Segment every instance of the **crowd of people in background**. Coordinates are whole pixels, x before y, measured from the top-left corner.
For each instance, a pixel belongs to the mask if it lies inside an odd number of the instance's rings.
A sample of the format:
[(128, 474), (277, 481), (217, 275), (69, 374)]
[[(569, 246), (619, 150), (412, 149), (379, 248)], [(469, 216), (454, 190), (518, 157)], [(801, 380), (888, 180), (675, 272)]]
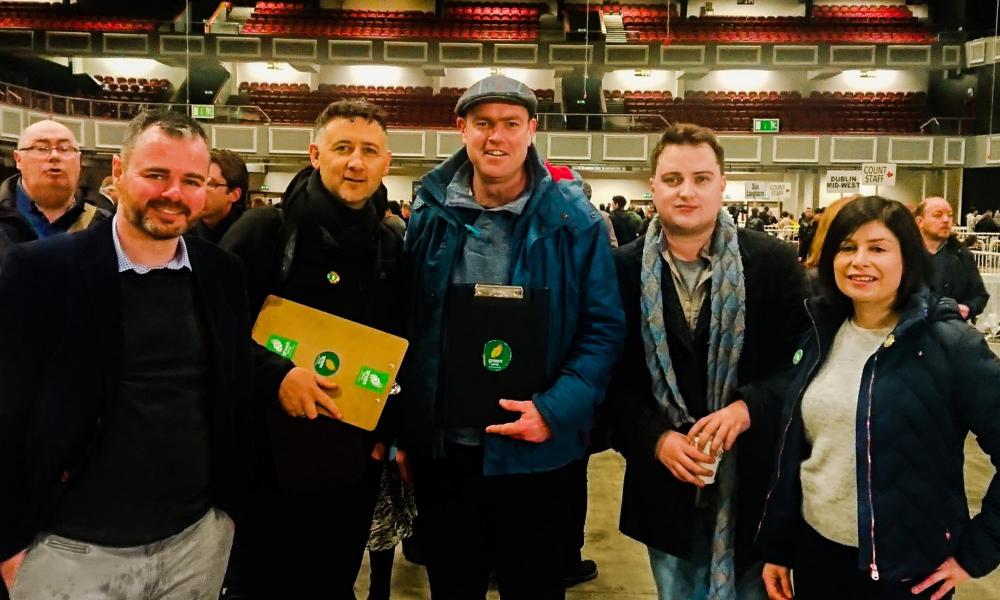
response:
[[(331, 103), (315, 122), (307, 166), (290, 181), (279, 205), (248, 208), (249, 173), (238, 154), (211, 148), (200, 124), (174, 112), (143, 113), (131, 122), (97, 199), (80, 195), (80, 147), (71, 130), (51, 120), (25, 127), (14, 154), (19, 173), (0, 184), (0, 410), (0, 452), (8, 466), (0, 502), (0, 573), (11, 598), (351, 598), (365, 551), (371, 555), (370, 600), (389, 599), (394, 548), (425, 565), (435, 600), (484, 598), (492, 578), (504, 599), (564, 599), (565, 588), (598, 576), (598, 564), (582, 557), (589, 455), (612, 448), (625, 458), (620, 530), (645, 546), (660, 599), (948, 598), (968, 578), (985, 576), (1000, 564), (1000, 486), (990, 485), (981, 513), (970, 519), (962, 482), (963, 448), (969, 432), (994, 459), (1000, 452), (999, 360), (970, 325), (989, 300), (969, 248), (954, 237), (952, 208), (944, 198), (927, 197), (913, 210), (878, 196), (851, 196), (801, 214), (723, 205), (726, 156), (714, 132), (693, 124), (670, 124), (650, 155), (650, 204), (632, 207), (622, 194), (597, 207), (579, 173), (544, 162), (532, 142), (538, 101), (528, 85), (493, 74), (469, 87), (454, 107), (464, 146), (424, 176), (411, 201), (390, 200), (383, 181), (392, 164), (385, 115), (377, 106), (355, 100)], [(455, 290), (475, 283), (545, 291), (547, 328), (538, 338), (546, 383), (529, 396), (498, 400), (511, 419), (481, 429), (448, 425), (442, 349)], [(394, 395), (372, 433), (341, 422), (337, 382), (251, 341), (250, 328), (269, 294), (404, 337), (411, 343)], [(1000, 231), (991, 212), (966, 216), (976, 233)], [(764, 231), (797, 227), (798, 247)]]

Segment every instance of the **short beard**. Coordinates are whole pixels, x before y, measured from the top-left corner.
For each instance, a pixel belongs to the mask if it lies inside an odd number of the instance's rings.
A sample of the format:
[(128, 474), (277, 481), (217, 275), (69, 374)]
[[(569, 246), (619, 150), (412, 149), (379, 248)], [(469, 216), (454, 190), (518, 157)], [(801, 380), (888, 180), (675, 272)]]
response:
[[(126, 216), (128, 221), (147, 234), (153, 240), (169, 240), (179, 237), (190, 230), (198, 220), (190, 218), (190, 211), (186, 206), (172, 202), (168, 200), (159, 199), (150, 201), (142, 210), (126, 210)], [(187, 221), (187, 227), (177, 227), (169, 229), (158, 227), (153, 219), (147, 216), (147, 212), (155, 207), (164, 205), (180, 209)]]
[(926, 236), (937, 242), (941, 242), (942, 243), (948, 240), (951, 236), (951, 231), (949, 230), (948, 232), (942, 235), (937, 233), (930, 233)]

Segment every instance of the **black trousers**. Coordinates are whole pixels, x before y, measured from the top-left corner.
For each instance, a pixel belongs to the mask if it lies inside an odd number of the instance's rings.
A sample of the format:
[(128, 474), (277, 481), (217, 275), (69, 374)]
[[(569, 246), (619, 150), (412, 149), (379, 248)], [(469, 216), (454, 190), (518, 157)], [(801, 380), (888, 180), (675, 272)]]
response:
[(567, 493), (566, 522), (564, 556), (562, 568), (562, 573), (566, 574), (582, 561), (582, 550), (585, 540), (585, 527), (588, 508), (588, 469), (590, 454), (566, 466), (569, 473), (569, 486)]
[(486, 598), (491, 570), (496, 573), (501, 599), (560, 600), (565, 598), (562, 580), (562, 566), (566, 521), (565, 517), (567, 492), (571, 479), (570, 469), (565, 467), (553, 471), (519, 475), (483, 476), (483, 448), (447, 444), (446, 458), (423, 461), (417, 465), (415, 488), (418, 510), (424, 525), (423, 540), (431, 592), (433, 600), (473, 600)]
[(354, 584), (359, 572), (370, 533), (373, 514), (380, 483), (382, 464), (371, 460), (364, 478), (354, 483), (314, 492), (294, 493), (271, 490), (257, 494), (237, 530), (226, 583), (243, 597), (264, 600), (282, 598), (314, 598), (326, 600), (355, 600)]
[[(796, 555), (796, 563), (793, 567), (792, 572), (796, 600), (912, 600), (929, 599), (939, 586), (933, 586), (919, 595), (913, 595), (909, 590), (921, 581), (923, 577), (904, 582), (873, 581), (867, 572), (859, 570), (857, 566), (858, 549), (838, 544), (824, 537), (806, 524), (799, 538)], [(945, 598), (952, 598), (952, 592)]]

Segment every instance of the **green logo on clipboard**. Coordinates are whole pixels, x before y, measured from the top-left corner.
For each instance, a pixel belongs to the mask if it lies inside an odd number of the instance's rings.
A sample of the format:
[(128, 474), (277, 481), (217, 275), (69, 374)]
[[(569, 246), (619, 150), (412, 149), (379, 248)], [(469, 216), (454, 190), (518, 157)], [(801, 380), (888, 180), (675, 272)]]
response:
[(338, 371), (340, 366), (340, 357), (334, 352), (330, 351), (326, 351), (319, 354), (314, 360), (314, 368), (319, 375), (328, 376), (332, 375)]
[(268, 339), (265, 346), (267, 349), (287, 359), (291, 359), (294, 354), (298, 344), (297, 341), (272, 334)]
[(483, 352), (483, 365), (488, 371), (497, 372), (505, 370), (510, 364), (512, 357), (512, 352), (510, 346), (502, 340), (490, 340), (485, 344)]
[(355, 385), (362, 388), (379, 393), (383, 393), (387, 388), (389, 384), (389, 374), (384, 372), (379, 371), (372, 368), (363, 366), (360, 370), (355, 380)]

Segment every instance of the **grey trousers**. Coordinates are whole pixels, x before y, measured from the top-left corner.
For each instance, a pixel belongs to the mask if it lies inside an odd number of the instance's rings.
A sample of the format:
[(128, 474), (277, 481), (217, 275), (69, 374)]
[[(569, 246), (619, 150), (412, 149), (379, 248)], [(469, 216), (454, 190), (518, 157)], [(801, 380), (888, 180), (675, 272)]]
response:
[(29, 547), (11, 588), (11, 600), (29, 600), (59, 598), (78, 600), (216, 600), (219, 595), (231, 548), (234, 528), (232, 520), (221, 510), (211, 509), (204, 517), (176, 535), (148, 545), (123, 548), (106, 547), (83, 543), (51, 534), (41, 533)]

